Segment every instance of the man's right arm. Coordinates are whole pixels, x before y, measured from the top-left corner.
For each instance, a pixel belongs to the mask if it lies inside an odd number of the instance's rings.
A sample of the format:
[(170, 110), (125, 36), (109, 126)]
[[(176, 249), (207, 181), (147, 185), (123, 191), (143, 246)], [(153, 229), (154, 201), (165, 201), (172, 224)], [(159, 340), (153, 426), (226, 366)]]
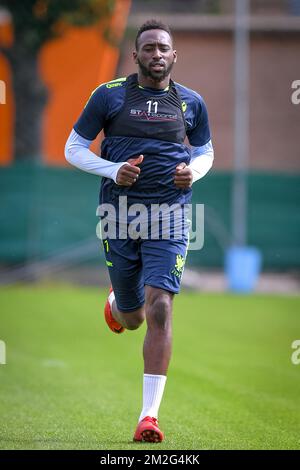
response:
[(138, 178), (140, 173), (140, 169), (138, 166), (143, 160), (143, 155), (139, 155), (138, 157), (129, 159), (128, 161), (117, 163), (111, 162), (98, 156), (89, 150), (89, 146), (93, 142), (82, 137), (73, 129), (67, 141), (65, 148), (65, 156), (68, 162), (81, 170), (100, 176), (112, 179), (116, 184), (124, 186), (132, 186)]
[(110, 178), (117, 184), (117, 175), (119, 170), (122, 166), (127, 164), (127, 162), (115, 163), (102, 158), (97, 155), (88, 149), (93, 141), (82, 137), (73, 129), (70, 134), (65, 146), (65, 156), (67, 161), (74, 166), (84, 171), (100, 176)]
[(74, 166), (84, 171), (100, 176), (110, 178), (117, 184), (117, 175), (120, 168), (125, 165), (125, 162), (117, 163), (111, 162), (93, 153), (89, 148), (92, 142), (103, 128), (107, 118), (108, 106), (105, 86), (101, 85), (91, 95), (86, 104), (81, 114), (69, 136), (65, 146), (65, 156), (67, 161)]
[(106, 88), (102, 85), (95, 90), (91, 95), (84, 109), (70, 134), (65, 146), (65, 156), (67, 161), (71, 164), (84, 171), (100, 176), (112, 179), (116, 184), (124, 186), (130, 186), (136, 182), (140, 172), (138, 165), (143, 161), (143, 156), (129, 159), (128, 161), (115, 163), (100, 157), (88, 149), (92, 142), (103, 128), (106, 120), (110, 116), (107, 116), (109, 106), (106, 93)]

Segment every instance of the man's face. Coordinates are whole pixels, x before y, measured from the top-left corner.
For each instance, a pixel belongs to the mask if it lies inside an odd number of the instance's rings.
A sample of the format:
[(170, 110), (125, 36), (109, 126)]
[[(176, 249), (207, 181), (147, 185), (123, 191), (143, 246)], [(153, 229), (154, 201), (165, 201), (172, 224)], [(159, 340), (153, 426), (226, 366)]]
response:
[(156, 29), (143, 32), (138, 39), (138, 46), (137, 51), (132, 52), (136, 64), (138, 64), (141, 72), (144, 76), (150, 78), (156, 82), (161, 82), (169, 75), (173, 66), (177, 59), (176, 52), (173, 47), (171, 38), (167, 32), (163, 30)]

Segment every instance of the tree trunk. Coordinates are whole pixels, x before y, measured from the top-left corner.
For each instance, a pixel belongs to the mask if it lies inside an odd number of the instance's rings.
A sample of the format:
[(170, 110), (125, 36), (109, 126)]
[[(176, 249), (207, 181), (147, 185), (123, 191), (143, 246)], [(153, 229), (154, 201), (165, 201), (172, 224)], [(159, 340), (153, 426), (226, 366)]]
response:
[(41, 161), (41, 146), (43, 110), (47, 101), (47, 89), (40, 76), (38, 64), (38, 51), (31, 51), (25, 50), (20, 45), (16, 45), (9, 50), (8, 57), (11, 65), (15, 106), (15, 124), (14, 147), (14, 157), (16, 161)]

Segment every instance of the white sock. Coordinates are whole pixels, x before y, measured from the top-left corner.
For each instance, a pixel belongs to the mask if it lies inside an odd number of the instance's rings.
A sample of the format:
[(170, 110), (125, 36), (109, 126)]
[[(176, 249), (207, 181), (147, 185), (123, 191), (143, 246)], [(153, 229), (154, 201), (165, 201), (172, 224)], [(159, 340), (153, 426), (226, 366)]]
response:
[(108, 301), (110, 305), (110, 306), (112, 310), (112, 306), (114, 299), (115, 301), (115, 295), (113, 290), (109, 295), (108, 297)]
[(163, 375), (158, 375), (144, 374), (143, 385), (143, 408), (139, 419), (139, 423), (144, 417), (149, 416), (158, 419), (158, 412), (159, 408), (162, 398), (167, 377)]

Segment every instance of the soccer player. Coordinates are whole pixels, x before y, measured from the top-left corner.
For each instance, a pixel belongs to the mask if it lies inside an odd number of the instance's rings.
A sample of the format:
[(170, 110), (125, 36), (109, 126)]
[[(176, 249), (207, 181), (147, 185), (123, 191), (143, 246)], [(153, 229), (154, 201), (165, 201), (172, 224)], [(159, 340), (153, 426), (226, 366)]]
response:
[[(115, 221), (118, 226), (122, 224), (119, 201), (126, 196), (126, 209), (137, 203), (143, 204), (150, 213), (150, 205), (155, 204), (182, 207), (191, 201), (191, 186), (210, 170), (214, 157), (206, 106), (202, 97), (196, 92), (171, 80), (170, 74), (177, 57), (170, 28), (160, 21), (150, 20), (143, 24), (137, 33), (133, 58), (137, 68), (137, 73), (101, 85), (93, 92), (66, 143), (65, 154), (67, 161), (78, 168), (102, 177), (100, 196), (100, 204), (111, 203), (116, 209)], [(170, 236), (165, 236), (161, 227), (155, 237), (117, 237), (109, 236), (102, 241), (112, 286), (104, 309), (105, 319), (110, 329), (116, 333), (137, 329), (146, 318), (147, 328), (143, 349), (144, 365), (143, 388), (143, 406), (134, 436), (134, 441), (160, 442), (165, 438), (158, 425), (158, 412), (164, 390), (171, 353), (172, 331), (172, 307), (174, 294), (179, 292), (189, 236), (184, 229), (181, 237), (174, 238), (174, 227), (171, 223)], [(105, 137), (102, 143), (101, 158), (89, 150), (90, 144), (103, 128)], [(187, 136), (190, 145), (184, 144)]]

